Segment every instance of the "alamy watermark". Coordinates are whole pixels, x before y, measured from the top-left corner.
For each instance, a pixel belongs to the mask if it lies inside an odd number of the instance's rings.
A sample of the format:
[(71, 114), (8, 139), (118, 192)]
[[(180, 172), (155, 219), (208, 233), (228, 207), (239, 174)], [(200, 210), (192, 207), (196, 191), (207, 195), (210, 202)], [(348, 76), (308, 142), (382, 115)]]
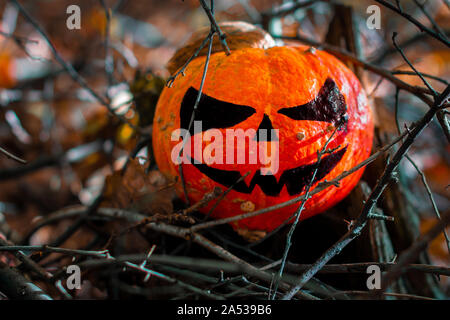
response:
[(367, 7), (366, 12), (366, 13), (371, 15), (367, 18), (366, 23), (367, 28), (371, 30), (376, 29), (381, 29), (381, 11), (379, 6), (377, 5), (371, 5)]
[(71, 290), (76, 289), (81, 289), (81, 271), (79, 266), (77, 265), (69, 265), (67, 268), (66, 273), (69, 274), (68, 279), (67, 277), (66, 284), (67, 288)]
[(71, 5), (67, 7), (66, 12), (66, 13), (69, 14), (68, 18), (66, 20), (66, 25), (69, 30), (77, 30), (81, 29), (81, 10), (79, 6), (77, 5)]

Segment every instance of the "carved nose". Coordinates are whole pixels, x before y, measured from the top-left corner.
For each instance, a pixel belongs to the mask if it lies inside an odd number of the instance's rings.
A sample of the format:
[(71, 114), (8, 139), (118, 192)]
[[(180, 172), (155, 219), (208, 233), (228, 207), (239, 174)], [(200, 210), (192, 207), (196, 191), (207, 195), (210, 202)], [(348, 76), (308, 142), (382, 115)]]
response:
[(276, 134), (272, 125), (272, 123), (268, 115), (264, 114), (264, 116), (257, 130), (256, 135), (254, 139), (258, 142), (263, 141), (277, 141), (278, 139), (277, 135)]

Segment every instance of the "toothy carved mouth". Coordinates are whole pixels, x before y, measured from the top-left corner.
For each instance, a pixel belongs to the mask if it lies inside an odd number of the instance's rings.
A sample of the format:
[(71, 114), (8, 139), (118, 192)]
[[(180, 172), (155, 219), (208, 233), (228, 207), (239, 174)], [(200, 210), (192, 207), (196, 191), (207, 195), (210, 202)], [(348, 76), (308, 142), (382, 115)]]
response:
[[(216, 182), (229, 188), (233, 185), (233, 190), (243, 193), (250, 194), (257, 184), (267, 196), (278, 196), (285, 185), (290, 196), (300, 194), (311, 180), (318, 164), (318, 169), (313, 182), (321, 180), (341, 161), (347, 149), (347, 145), (345, 147), (322, 158), (319, 164), (313, 163), (286, 170), (282, 173), (278, 181), (274, 175), (263, 175), (259, 169), (255, 174), (248, 186), (243, 180), (237, 183), (242, 177), (239, 171), (232, 171), (217, 169), (196, 161), (190, 161), (198, 170)], [(196, 111), (194, 106), (199, 92), (191, 86), (187, 91), (183, 99), (180, 110), (180, 128), (189, 129), (190, 135), (194, 134), (194, 128), (189, 126), (193, 114), (196, 121), (201, 121), (204, 131), (214, 128), (226, 128), (234, 126), (244, 121), (257, 112), (252, 106), (239, 105), (219, 100), (202, 93)], [(348, 123), (347, 106), (343, 95), (332, 78), (327, 78), (315, 98), (309, 102), (296, 106), (282, 108), (277, 112), (295, 121), (316, 121), (332, 123), (336, 127), (343, 132), (342, 139), (348, 133), (347, 128)], [(259, 128), (272, 129), (272, 123), (265, 113)], [(261, 140), (257, 135), (257, 141)]]
[[(278, 182), (274, 175), (262, 175), (259, 170), (254, 174), (249, 186), (243, 180), (238, 183), (236, 183), (242, 176), (239, 171), (231, 171), (213, 168), (205, 164), (197, 163), (191, 159), (191, 164), (195, 166), (198, 170), (216, 182), (223, 185), (228, 188), (233, 186), (233, 190), (243, 193), (250, 194), (254, 189), (257, 184), (265, 194), (269, 196), (278, 196), (285, 184), (287, 191), (290, 196), (296, 195), (301, 193), (311, 180), (318, 162), (286, 170), (282, 173)], [(318, 165), (318, 169), (315, 177), (314, 182), (321, 180), (340, 162), (346, 151), (348, 146), (347, 146), (322, 158)]]

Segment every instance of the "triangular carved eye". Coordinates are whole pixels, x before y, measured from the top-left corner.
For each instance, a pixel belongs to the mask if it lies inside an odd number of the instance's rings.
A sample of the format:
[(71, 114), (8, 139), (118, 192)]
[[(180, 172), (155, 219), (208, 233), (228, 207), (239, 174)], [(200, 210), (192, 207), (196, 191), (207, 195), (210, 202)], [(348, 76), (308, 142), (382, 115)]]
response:
[(347, 123), (347, 117), (346, 113), (347, 109), (345, 98), (341, 93), (335, 83), (331, 78), (327, 78), (315, 99), (305, 104), (298, 106), (287, 108), (283, 108), (278, 111), (278, 113), (285, 115), (294, 120), (302, 120), (319, 121), (330, 122), (339, 127)]
[[(205, 131), (214, 128), (224, 128), (231, 127), (247, 119), (257, 111), (254, 108), (247, 106), (235, 104), (218, 100), (202, 93), (199, 103), (195, 112), (195, 121), (202, 121), (202, 130)], [(191, 87), (190, 87), (185, 94), (180, 109), (180, 127), (187, 130), (189, 126), (194, 109), (195, 102), (199, 91)], [(193, 135), (194, 131), (194, 127), (192, 124), (190, 134)]]

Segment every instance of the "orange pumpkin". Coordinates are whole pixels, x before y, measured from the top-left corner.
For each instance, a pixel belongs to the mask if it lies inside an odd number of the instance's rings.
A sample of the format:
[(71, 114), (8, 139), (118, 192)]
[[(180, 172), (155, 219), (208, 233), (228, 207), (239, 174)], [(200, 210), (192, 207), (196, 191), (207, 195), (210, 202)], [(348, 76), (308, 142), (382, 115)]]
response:
[[(202, 123), (202, 132), (193, 132), (189, 138), (190, 146), (185, 145), (182, 159), (188, 159), (192, 162), (181, 164), (190, 202), (195, 203), (216, 187), (226, 190), (232, 186), (232, 190), (220, 202), (211, 215), (215, 218), (224, 218), (275, 205), (301, 195), (312, 176), (317, 160), (317, 153), (334, 133), (327, 148), (335, 150), (323, 156), (319, 164), (314, 185), (325, 179), (330, 180), (367, 158), (370, 154), (373, 134), (373, 118), (366, 96), (357, 78), (343, 63), (328, 53), (302, 46), (283, 46), (267, 48), (244, 48), (232, 51), (229, 57), (220, 51), (211, 55), (202, 95), (194, 119)], [(185, 76), (177, 78), (172, 87), (164, 89), (157, 104), (153, 129), (153, 145), (155, 158), (160, 170), (171, 179), (178, 178), (176, 187), (180, 197), (184, 197), (178, 164), (173, 161), (174, 150), (180, 150), (180, 140), (172, 134), (179, 128), (188, 129), (201, 80), (206, 57), (200, 57), (193, 60), (185, 71)], [(342, 180), (339, 187), (332, 186), (316, 194), (306, 202), (300, 219), (306, 219), (332, 206), (345, 197), (357, 183), (363, 173), (362, 169)], [(234, 229), (271, 231), (288, 219), (295, 211), (299, 204), (295, 204), (262, 215), (233, 222)], [(267, 169), (267, 157), (262, 156), (256, 163), (248, 161), (251, 156), (250, 141), (256, 141), (258, 146), (277, 141), (278, 155), (277, 171), (261, 173), (263, 168)], [(248, 136), (245, 144), (238, 144), (235, 139), (219, 139), (216, 133), (236, 132), (240, 129), (255, 133), (253, 137)], [(228, 150), (234, 151), (234, 163), (207, 160), (221, 158), (217, 148), (212, 153), (210, 146), (214, 143), (223, 147), (223, 154)], [(276, 129), (276, 134), (259, 136), (257, 129)], [(213, 128), (216, 134), (208, 142), (204, 135)], [(243, 164), (236, 160), (238, 154), (247, 155)], [(212, 201), (201, 211), (207, 213), (216, 202)], [(200, 148), (194, 149), (196, 141)]]

